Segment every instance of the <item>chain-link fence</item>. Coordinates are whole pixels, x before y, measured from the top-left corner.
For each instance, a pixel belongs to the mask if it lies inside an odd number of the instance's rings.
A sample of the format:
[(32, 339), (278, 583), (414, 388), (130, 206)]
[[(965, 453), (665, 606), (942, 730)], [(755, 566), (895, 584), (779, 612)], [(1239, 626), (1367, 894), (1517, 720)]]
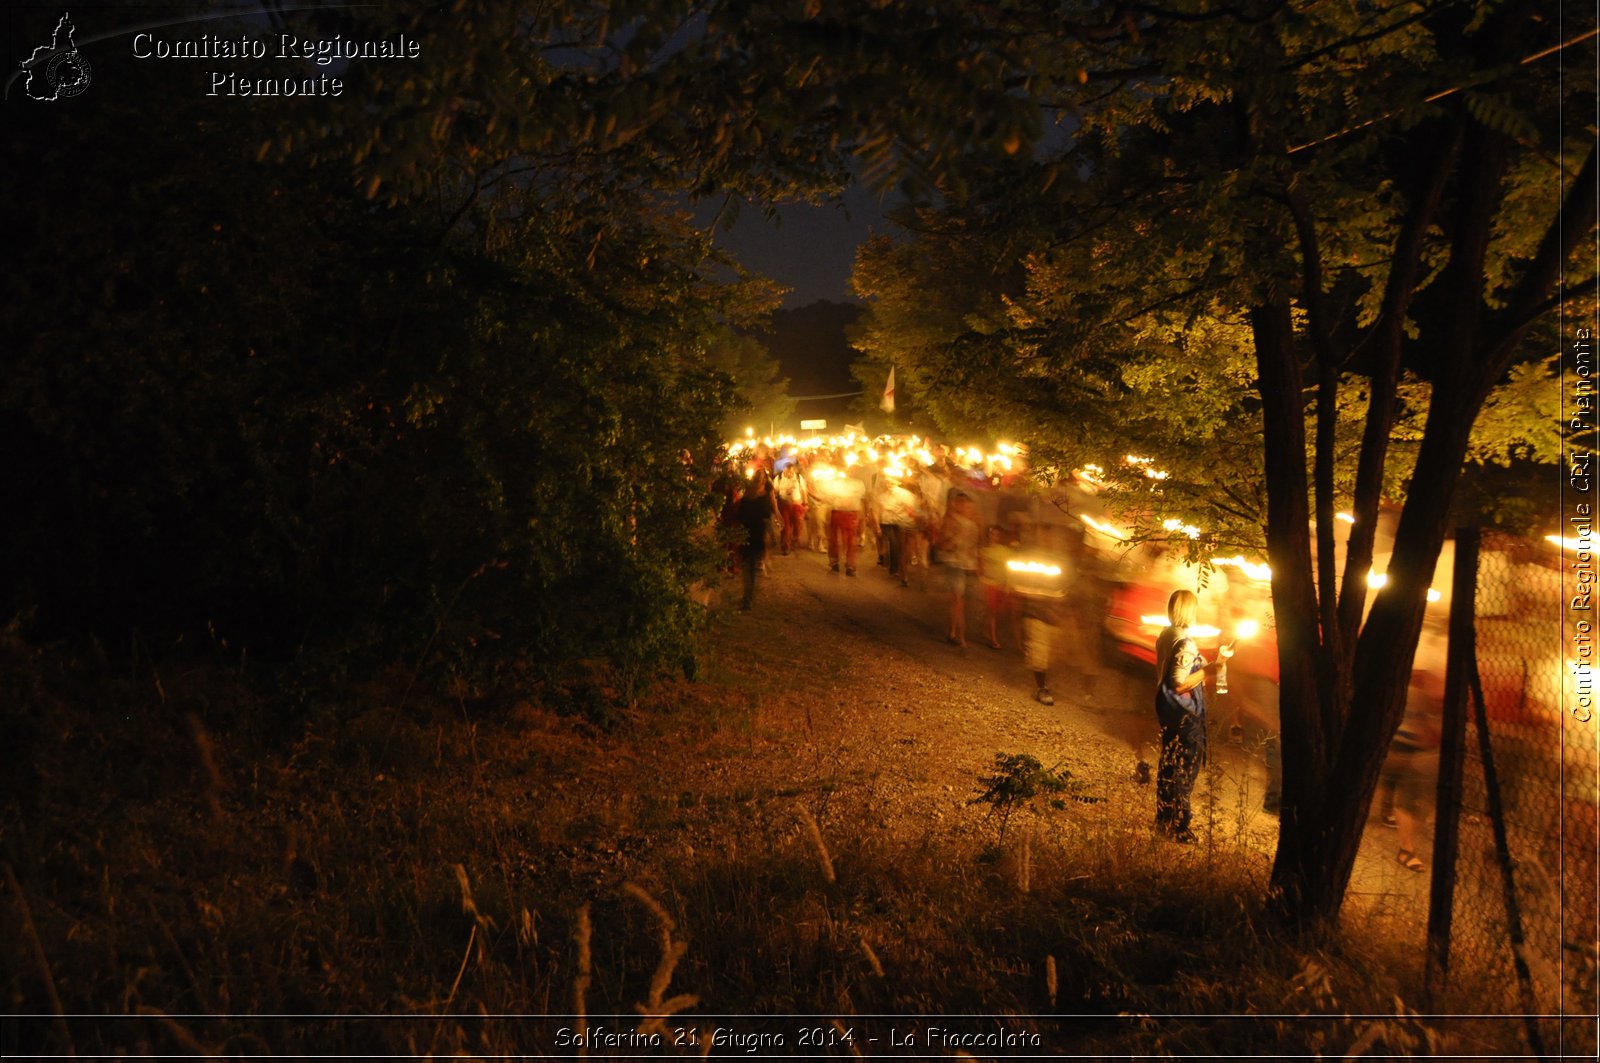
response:
[[(1587, 651), (1563, 594), (1561, 558), (1538, 544), (1491, 534), (1483, 536), (1478, 554), (1474, 618), (1476, 669), (1468, 668), (1466, 713), (1449, 952), (1450, 977), (1482, 980), (1485, 1008), (1510, 1014), (1581, 1015), (1594, 1013), (1596, 957), (1597, 723), (1574, 712)], [(1534, 1024), (1532, 1032), (1551, 1051), (1577, 1037), (1594, 1050), (1593, 1021), (1560, 1028), (1552, 1017)]]

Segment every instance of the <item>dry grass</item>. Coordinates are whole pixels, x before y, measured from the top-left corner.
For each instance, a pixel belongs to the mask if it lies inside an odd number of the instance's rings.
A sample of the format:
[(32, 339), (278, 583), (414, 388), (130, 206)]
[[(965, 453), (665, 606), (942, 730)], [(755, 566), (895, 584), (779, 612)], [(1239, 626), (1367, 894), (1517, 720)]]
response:
[[(1224, 811), (1200, 848), (1167, 845), (1111, 803), (1018, 814), (1013, 856), (995, 862), (978, 808), (967, 821), (911, 831), (861, 815), (844, 789), (777, 785), (758, 770), (768, 744), (787, 740), (744, 688), (682, 686), (662, 693), (617, 734), (602, 734), (528, 703), (479, 715), (413, 691), (405, 713), (390, 709), (404, 691), (374, 683), (337, 709), (271, 725), (269, 704), (232, 672), (165, 667), (161, 683), (9, 645), (0, 675), (33, 776), (6, 792), (3, 841), (8, 1010), (39, 1018), (5, 1023), (0, 1045), (9, 1053), (509, 1055), (555, 1051), (578, 1032), (662, 1036), (646, 1054), (699, 1055), (715, 1048), (709, 1030), (784, 1038), (771, 1054), (871, 1055), (860, 1040), (872, 1031), (910, 1036), (963, 1013), (999, 1016), (976, 1025), (1039, 1038), (1039, 1053), (1261, 1055), (1518, 1051), (1515, 1028), (1493, 1021), (1442, 1028), (1405, 1015), (1414, 965), (1375, 937), (1310, 949), (1285, 938), (1258, 914), (1266, 865), (1229, 842)], [(800, 1045), (801, 1028), (818, 1030), (823, 1047)], [(597, 1043), (584, 1049), (597, 1059), (619, 1051)]]

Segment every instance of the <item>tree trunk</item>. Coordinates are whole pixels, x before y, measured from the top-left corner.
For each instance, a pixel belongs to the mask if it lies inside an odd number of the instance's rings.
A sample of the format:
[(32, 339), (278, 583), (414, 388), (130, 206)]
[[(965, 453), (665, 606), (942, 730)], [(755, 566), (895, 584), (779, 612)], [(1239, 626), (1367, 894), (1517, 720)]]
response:
[[(1304, 727), (1304, 711), (1291, 711), (1292, 704), (1313, 704), (1316, 695), (1282, 685), (1286, 810), (1292, 781), (1299, 782), (1295, 818), (1284, 817), (1272, 883), (1279, 912), (1293, 925), (1308, 929), (1331, 924), (1337, 917), (1354, 866), (1369, 809), (1389, 743), (1403, 713), (1415, 649), (1422, 625), (1427, 590), (1451, 517), (1451, 501), (1463, 461), (1471, 416), (1456, 403), (1438, 403), (1423, 453), (1389, 570), (1390, 581), (1374, 604), (1356, 649), (1351, 697), (1344, 730), (1327, 770), (1312, 780), (1294, 780), (1288, 751), (1298, 739), (1292, 720)], [(1452, 422), (1448, 425), (1434, 425), (1435, 418)], [(1279, 611), (1280, 635), (1285, 624)]]
[(1267, 537), (1279, 650), (1283, 778), (1280, 836), (1271, 881), (1273, 896), (1285, 912), (1326, 908), (1319, 867), (1323, 812), (1321, 804), (1331, 747), (1324, 726), (1329, 717), (1321, 700), (1328, 693), (1318, 681), (1319, 633), (1317, 601), (1311, 573), (1310, 513), (1308, 508), (1303, 383), (1287, 300), (1277, 300), (1255, 309), (1251, 315), (1262, 400), (1268, 503)]

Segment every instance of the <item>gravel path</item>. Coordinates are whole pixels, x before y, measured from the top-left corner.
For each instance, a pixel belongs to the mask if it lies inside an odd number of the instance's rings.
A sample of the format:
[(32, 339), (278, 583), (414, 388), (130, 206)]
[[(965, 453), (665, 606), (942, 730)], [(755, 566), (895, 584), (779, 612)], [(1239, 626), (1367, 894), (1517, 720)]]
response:
[[(773, 553), (749, 614), (718, 605), (717, 623), (725, 640), (762, 649), (770, 664), (762, 669), (764, 719), (777, 749), (787, 749), (792, 764), (772, 770), (805, 789), (804, 775), (827, 775), (838, 791), (840, 815), (875, 816), (875, 825), (959, 831), (985, 829), (969, 803), (997, 753), (1029, 753), (1046, 765), (1067, 766), (1089, 793), (1123, 808), (1138, 822), (1154, 821), (1154, 785), (1134, 778), (1137, 761), (1155, 762), (1155, 727), (1143, 665), (1101, 661), (1098, 635), (1087, 622), (1059, 627), (1049, 679), (1057, 703), (1048, 707), (1033, 701), (1033, 681), (1012, 638), (1001, 632), (1006, 648), (997, 652), (981, 642), (981, 606), (968, 605), (969, 645), (962, 649), (945, 643), (947, 604), (940, 567), (932, 569), (926, 587), (903, 588), (864, 551), (857, 578), (831, 573), (820, 553), (804, 550), (787, 557)], [(1209, 785), (1215, 842), (1247, 846), (1269, 859), (1276, 844), (1278, 819), (1259, 810), (1268, 775), (1261, 756), (1214, 736)], [(1353, 878), (1345, 915), (1363, 922), (1380, 910), (1420, 930), (1426, 919), (1427, 876), (1404, 871), (1393, 860), (1394, 833), (1376, 824), (1370, 827)], [(1207, 781), (1195, 795), (1196, 823), (1203, 819)], [(804, 738), (781, 736), (792, 725)]]

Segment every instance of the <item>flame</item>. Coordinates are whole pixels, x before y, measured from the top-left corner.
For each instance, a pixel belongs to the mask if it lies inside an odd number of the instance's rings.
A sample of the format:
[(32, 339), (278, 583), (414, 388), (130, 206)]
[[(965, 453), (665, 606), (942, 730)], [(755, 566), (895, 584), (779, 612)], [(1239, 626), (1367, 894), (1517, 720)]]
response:
[[(1213, 638), (1221, 635), (1221, 629), (1211, 625), (1197, 624), (1191, 625), (1187, 630), (1190, 637), (1201, 638)], [(1164, 615), (1143, 615), (1140, 619), (1145, 626), (1159, 628), (1166, 628), (1171, 621)]]
[(1176, 519), (1168, 519), (1163, 522), (1163, 528), (1170, 532), (1181, 532), (1190, 539), (1199, 539), (1200, 531), (1196, 526), (1184, 524)]
[(1250, 579), (1262, 581), (1267, 581), (1271, 579), (1271, 571), (1270, 566), (1264, 563), (1250, 562), (1241, 555), (1236, 555), (1228, 558), (1213, 558), (1212, 563), (1219, 567), (1232, 567), (1237, 569)]
[(1096, 532), (1121, 541), (1127, 541), (1127, 536), (1118, 529), (1111, 525), (1102, 523), (1086, 513), (1077, 514), (1081, 521)]

